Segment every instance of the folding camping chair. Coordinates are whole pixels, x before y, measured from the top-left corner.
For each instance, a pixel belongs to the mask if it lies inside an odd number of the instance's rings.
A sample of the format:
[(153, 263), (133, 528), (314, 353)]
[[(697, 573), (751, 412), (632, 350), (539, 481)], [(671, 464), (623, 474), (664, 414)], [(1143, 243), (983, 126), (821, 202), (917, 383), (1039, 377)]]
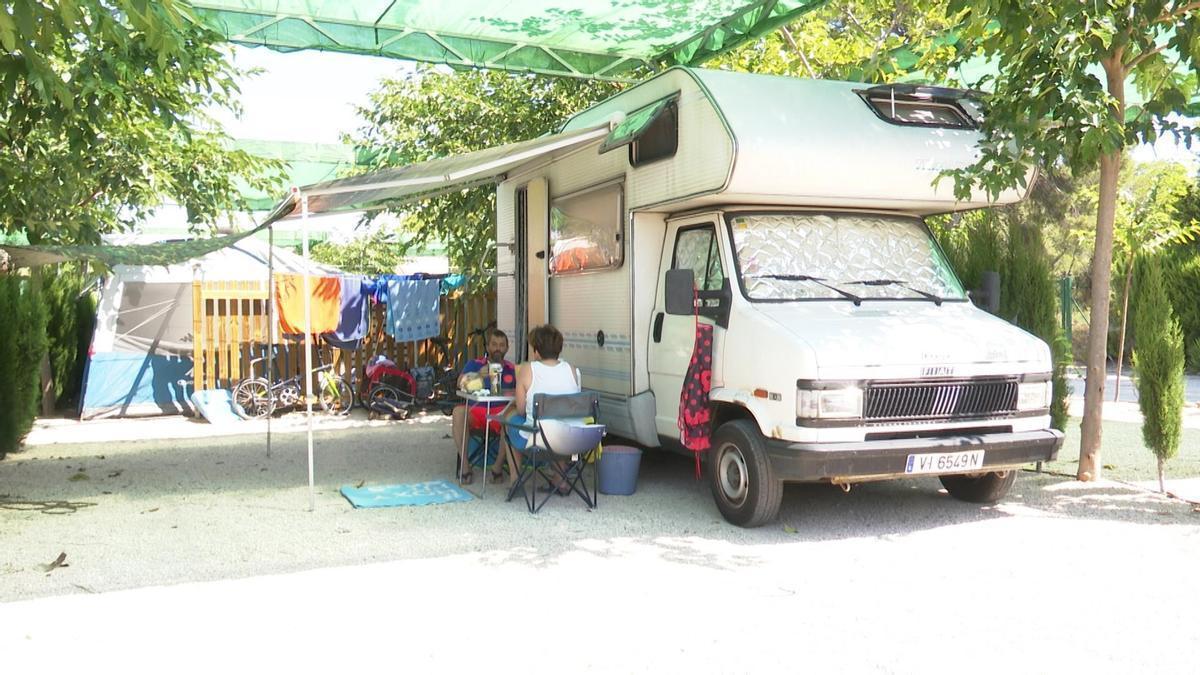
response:
[[(592, 472), (591, 490), (584, 479), (584, 473), (606, 430), (605, 425), (582, 422), (587, 418), (598, 420), (598, 396), (593, 392), (560, 395), (535, 394), (533, 400), (533, 417), (521, 425), (502, 419), (503, 427), (531, 433), (532, 437), (522, 451), (523, 461), (507, 497), (509, 502), (520, 490), (530, 513), (537, 513), (555, 493), (555, 479), (567, 483), (571, 492), (579, 496), (590, 509), (597, 506), (597, 483), (596, 468)], [(548, 490), (539, 502), (537, 490), (539, 476)]]

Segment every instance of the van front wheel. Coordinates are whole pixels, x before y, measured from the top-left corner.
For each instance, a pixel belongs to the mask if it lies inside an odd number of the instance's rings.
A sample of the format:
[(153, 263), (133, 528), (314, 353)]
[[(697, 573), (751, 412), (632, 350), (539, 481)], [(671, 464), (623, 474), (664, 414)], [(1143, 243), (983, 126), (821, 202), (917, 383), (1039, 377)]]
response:
[(951, 496), (961, 501), (988, 504), (996, 502), (1003, 498), (1009, 491), (1015, 481), (1017, 472), (1014, 468), (1004, 471), (997, 471), (974, 476), (970, 475), (948, 475), (939, 477), (942, 484)]
[(718, 508), (728, 522), (744, 527), (756, 527), (773, 520), (779, 511), (783, 490), (782, 482), (774, 476), (761, 434), (754, 423), (748, 420), (735, 420), (719, 427), (714, 436), (708, 459), (708, 470), (711, 489)]

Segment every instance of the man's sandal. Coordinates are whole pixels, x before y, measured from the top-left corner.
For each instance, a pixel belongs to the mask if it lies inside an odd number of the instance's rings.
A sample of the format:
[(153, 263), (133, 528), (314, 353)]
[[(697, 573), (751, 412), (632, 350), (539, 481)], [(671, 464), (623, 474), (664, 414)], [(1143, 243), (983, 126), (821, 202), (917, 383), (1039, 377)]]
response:
[(459, 481), (461, 485), (471, 485), (473, 482), (473, 471), (467, 471), (462, 474)]
[(498, 484), (503, 482), (505, 477), (505, 473), (503, 470), (499, 470), (489, 469), (490, 477), (490, 483), (494, 484)]

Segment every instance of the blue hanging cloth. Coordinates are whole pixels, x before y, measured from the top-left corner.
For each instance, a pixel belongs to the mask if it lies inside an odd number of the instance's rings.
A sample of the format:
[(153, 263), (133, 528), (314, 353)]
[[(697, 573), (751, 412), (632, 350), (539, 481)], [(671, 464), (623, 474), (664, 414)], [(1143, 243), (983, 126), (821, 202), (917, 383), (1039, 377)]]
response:
[(358, 350), (368, 330), (368, 280), (364, 277), (356, 275), (346, 275), (341, 277), (341, 303), (339, 323), (335, 331), (325, 335), (326, 342), (339, 349)]
[(386, 282), (386, 307), (385, 330), (396, 341), (407, 342), (425, 339), (440, 335), (440, 279), (415, 279), (389, 278)]

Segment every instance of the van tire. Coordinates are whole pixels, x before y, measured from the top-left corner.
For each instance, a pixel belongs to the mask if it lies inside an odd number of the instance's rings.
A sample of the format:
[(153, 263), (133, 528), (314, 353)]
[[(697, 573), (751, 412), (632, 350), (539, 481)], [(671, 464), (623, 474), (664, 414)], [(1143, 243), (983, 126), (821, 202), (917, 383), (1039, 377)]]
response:
[(951, 475), (939, 476), (940, 481), (950, 495), (956, 499), (966, 502), (988, 504), (994, 503), (1005, 497), (1014, 483), (1017, 475), (1017, 469), (1010, 469), (1005, 471), (990, 472), (985, 474), (976, 476), (962, 475)]
[(719, 511), (728, 522), (743, 527), (758, 527), (774, 519), (778, 513), (783, 493), (783, 482), (775, 478), (761, 433), (753, 421), (741, 419), (722, 424), (714, 435), (707, 462), (710, 486)]

